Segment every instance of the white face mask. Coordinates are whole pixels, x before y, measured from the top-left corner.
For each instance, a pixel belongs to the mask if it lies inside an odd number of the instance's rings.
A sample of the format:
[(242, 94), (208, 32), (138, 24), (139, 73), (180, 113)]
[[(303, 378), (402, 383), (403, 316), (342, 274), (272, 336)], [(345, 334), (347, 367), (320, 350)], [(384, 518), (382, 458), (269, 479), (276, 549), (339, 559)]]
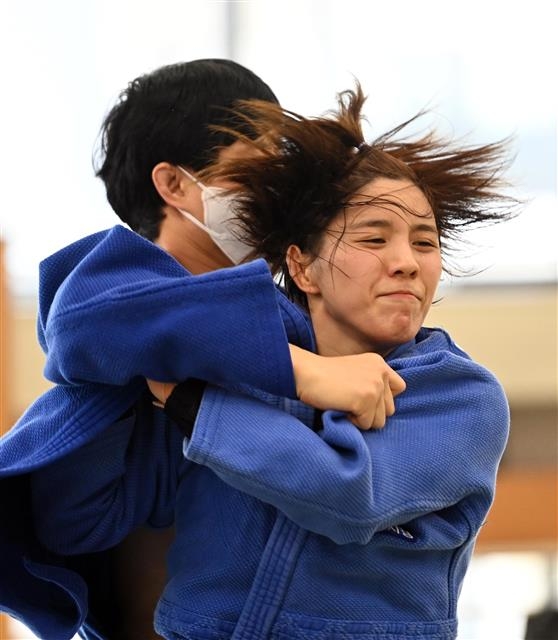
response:
[(204, 223), (200, 222), (194, 215), (184, 209), (178, 209), (179, 212), (197, 226), (206, 232), (220, 249), (235, 265), (243, 261), (252, 249), (237, 237), (240, 228), (234, 214), (234, 197), (229, 194), (225, 194), (226, 189), (220, 187), (204, 185), (182, 167), (178, 166), (179, 170), (199, 186), (202, 192), (203, 215)]

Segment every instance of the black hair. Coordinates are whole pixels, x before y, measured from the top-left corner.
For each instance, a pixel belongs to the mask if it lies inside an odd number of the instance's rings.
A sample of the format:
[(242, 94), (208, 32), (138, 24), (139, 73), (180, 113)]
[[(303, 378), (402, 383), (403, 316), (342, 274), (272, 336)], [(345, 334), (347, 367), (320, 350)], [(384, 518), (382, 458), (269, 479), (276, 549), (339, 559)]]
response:
[[(298, 245), (302, 251), (315, 253), (328, 226), (338, 214), (359, 200), (358, 190), (378, 177), (408, 180), (421, 189), (431, 206), (436, 222), (443, 252), (461, 237), (463, 230), (471, 226), (503, 221), (515, 215), (519, 202), (505, 192), (506, 183), (502, 176), (510, 161), (508, 139), (478, 147), (442, 139), (433, 132), (414, 138), (401, 136), (401, 132), (423, 112), (369, 143), (364, 140), (362, 108), (366, 99), (358, 82), (355, 90), (347, 90), (338, 95), (338, 109), (318, 118), (307, 118), (274, 105), (255, 102), (244, 105), (243, 115), (260, 137), (249, 142), (258, 152), (235, 162), (222, 160), (207, 168), (202, 175), (208, 178), (220, 177), (236, 185), (230, 189), (237, 195), (237, 214), (242, 226), (242, 238), (254, 248), (254, 254), (266, 258), (274, 273), (281, 273), (288, 291), (296, 301), (305, 304), (305, 299), (290, 277), (285, 260), (287, 248), (292, 244)], [(389, 204), (389, 196), (377, 198), (377, 204)]]
[(231, 144), (235, 139), (231, 133), (214, 129), (211, 125), (222, 125), (250, 136), (249, 126), (231, 110), (242, 100), (256, 99), (276, 103), (277, 98), (268, 85), (249, 69), (233, 61), (224, 59), (199, 59), (165, 66), (135, 79), (121, 93), (117, 102), (104, 119), (100, 133), (101, 144), (98, 156), (94, 161), (96, 175), (104, 181), (108, 200), (117, 215), (134, 230), (152, 241), (159, 235), (163, 201), (154, 187), (151, 176), (152, 170), (160, 161), (185, 166), (197, 171), (214, 161), (218, 148)]

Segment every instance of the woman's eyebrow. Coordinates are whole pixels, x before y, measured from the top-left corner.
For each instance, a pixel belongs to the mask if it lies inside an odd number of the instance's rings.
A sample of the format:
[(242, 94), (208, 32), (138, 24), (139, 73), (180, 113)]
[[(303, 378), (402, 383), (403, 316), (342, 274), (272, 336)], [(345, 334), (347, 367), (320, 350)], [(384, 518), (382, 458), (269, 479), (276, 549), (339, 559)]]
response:
[[(351, 224), (351, 230), (359, 230), (363, 228), (389, 228), (393, 226), (392, 220), (384, 219), (362, 219)], [(410, 225), (411, 230), (415, 231), (431, 233), (437, 235), (438, 231), (436, 226), (425, 222), (420, 222), (415, 224)]]
[(437, 235), (438, 234), (438, 230), (436, 226), (427, 223), (421, 222), (423, 223), (418, 223), (414, 225), (411, 225), (411, 229), (414, 231), (422, 231), (432, 233)]

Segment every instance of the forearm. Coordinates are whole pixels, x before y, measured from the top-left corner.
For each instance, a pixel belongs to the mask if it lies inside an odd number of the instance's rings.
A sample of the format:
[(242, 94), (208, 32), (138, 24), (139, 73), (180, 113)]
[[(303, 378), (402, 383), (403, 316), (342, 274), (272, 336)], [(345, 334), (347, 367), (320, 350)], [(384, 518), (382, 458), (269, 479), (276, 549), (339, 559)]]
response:
[(81, 278), (74, 286), (85, 290), (91, 281), (99, 292), (90, 299), (84, 300), (73, 293), (71, 281), (52, 306), (44, 329), (48, 348), (45, 376), (54, 382), (77, 384), (85, 381), (122, 385), (137, 375), (158, 380), (178, 381), (192, 376), (223, 384), (231, 382), (257, 386), (270, 392), (295, 397), (295, 387), (287, 337), (277, 299), (277, 291), (271, 275), (263, 261), (198, 276), (190, 276), (160, 252), (155, 256), (164, 262), (140, 277), (131, 266), (102, 289), (95, 279), (104, 276), (96, 271)]
[(311, 426), (291, 415), (252, 398), (209, 386), (204, 395), (198, 417), (185, 450), (186, 457), (194, 462), (207, 466), (227, 483), (236, 488), (273, 505), (301, 526), (341, 543), (362, 541), (362, 520), (355, 509), (356, 516), (346, 510), (347, 505), (368, 499), (370, 495), (370, 457), (360, 432), (351, 425), (339, 436), (325, 440), (312, 430)]
[(350, 425), (341, 413), (324, 413), (324, 429), (319, 435), (297, 418), (258, 400), (210, 387), (205, 394), (186, 449), (186, 457), (210, 468), (228, 484), (275, 506), (300, 525), (340, 543), (355, 542), (365, 543), (378, 531), (441, 511), (447, 511), (446, 517), (451, 521), (450, 511), (466, 508), (474, 527), (479, 527), (492, 500), (496, 471), (507, 435), (507, 407), (501, 389), (493, 379), (469, 361), (445, 353), (404, 361), (413, 380), (412, 391), (402, 397), (397, 411), (384, 430), (374, 430), (363, 434)]
[[(379, 355), (370, 353), (339, 357), (324, 357), (303, 349), (295, 345), (289, 344), (296, 386), (297, 397), (308, 405), (321, 410), (332, 409), (345, 412), (355, 425), (363, 429), (380, 428), (385, 425), (386, 418), (395, 412), (394, 398), (405, 390), (405, 382)], [(159, 401), (164, 405), (176, 384), (148, 380), (149, 388)], [(238, 385), (237, 389), (246, 390), (246, 385)]]

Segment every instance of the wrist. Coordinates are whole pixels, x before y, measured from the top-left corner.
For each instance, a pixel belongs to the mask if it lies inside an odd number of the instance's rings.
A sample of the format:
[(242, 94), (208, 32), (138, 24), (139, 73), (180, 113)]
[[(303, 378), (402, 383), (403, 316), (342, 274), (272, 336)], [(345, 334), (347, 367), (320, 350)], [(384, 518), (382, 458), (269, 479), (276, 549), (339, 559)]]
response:
[(164, 406), (165, 413), (179, 428), (186, 437), (191, 437), (199, 409), (207, 383), (199, 379), (191, 378), (174, 387), (168, 396)]
[(300, 399), (303, 394), (303, 390), (309, 383), (309, 377), (315, 369), (315, 361), (318, 356), (314, 353), (293, 345), (289, 344), (297, 397)]

